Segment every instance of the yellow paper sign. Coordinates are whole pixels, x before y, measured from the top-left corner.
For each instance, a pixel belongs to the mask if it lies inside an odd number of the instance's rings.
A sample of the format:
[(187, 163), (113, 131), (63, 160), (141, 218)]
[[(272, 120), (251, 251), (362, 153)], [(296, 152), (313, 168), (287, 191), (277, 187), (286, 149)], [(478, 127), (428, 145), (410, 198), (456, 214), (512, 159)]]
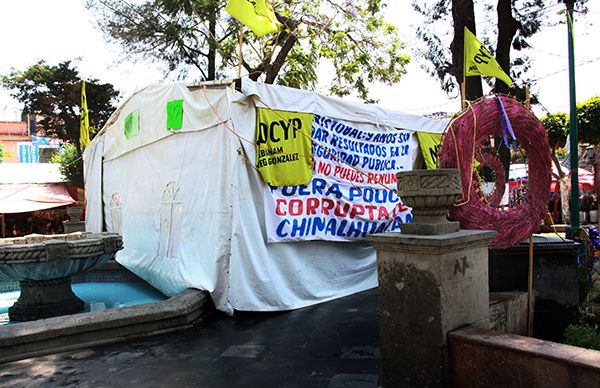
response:
[(229, 0), (225, 8), (227, 12), (241, 23), (247, 26), (258, 36), (262, 36), (271, 33), (279, 31), (282, 25), (278, 22), (271, 4), (266, 0)]
[(437, 169), (439, 166), (439, 162), (438, 153), (441, 147), (442, 134), (438, 134), (422, 132), (417, 132), (417, 136), (421, 150), (425, 163), (427, 169)]
[(313, 114), (284, 111), (261, 108), (257, 108), (256, 137), (256, 165), (264, 181), (272, 186), (294, 186), (308, 184), (312, 178), (311, 162), (312, 158), (312, 142), (311, 133)]
[(464, 31), (464, 72), (465, 76), (485, 75), (497, 78), (506, 83), (509, 87), (512, 86), (512, 81), (508, 75), (503, 70), (496, 60), (477, 38), (465, 26)]

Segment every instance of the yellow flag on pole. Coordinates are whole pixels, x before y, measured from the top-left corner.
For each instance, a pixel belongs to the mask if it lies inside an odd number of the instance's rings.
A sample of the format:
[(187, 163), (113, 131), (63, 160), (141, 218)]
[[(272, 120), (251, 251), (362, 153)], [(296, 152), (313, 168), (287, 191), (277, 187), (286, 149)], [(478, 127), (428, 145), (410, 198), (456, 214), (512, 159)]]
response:
[(439, 159), (438, 154), (441, 147), (442, 135), (441, 133), (431, 133), (421, 132), (417, 131), (417, 137), (424, 161), (427, 169), (437, 169), (439, 166)]
[(82, 149), (88, 146), (90, 142), (89, 129), (89, 123), (88, 110), (86, 96), (85, 85), (85, 81), (82, 81), (81, 98), (80, 126), (80, 142)]
[(278, 31), (281, 27), (281, 25), (278, 21), (271, 5), (267, 0), (229, 0), (225, 8), (228, 13), (237, 20), (251, 29), (257, 36), (261, 36)]
[(506, 83), (509, 87), (512, 86), (512, 81), (508, 75), (504, 72), (496, 60), (477, 38), (477, 37), (465, 27), (464, 30), (464, 75), (466, 76), (485, 75), (497, 78)]

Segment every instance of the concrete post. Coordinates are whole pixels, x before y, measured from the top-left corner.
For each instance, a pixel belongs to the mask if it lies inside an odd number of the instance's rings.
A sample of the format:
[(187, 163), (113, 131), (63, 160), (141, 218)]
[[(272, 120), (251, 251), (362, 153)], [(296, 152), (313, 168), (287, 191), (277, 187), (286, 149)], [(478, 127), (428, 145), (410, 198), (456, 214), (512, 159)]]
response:
[[(381, 369), (383, 387), (438, 387), (449, 386), (449, 364), (447, 346), (447, 335), (450, 331), (472, 324), (482, 328), (489, 328), (488, 253), (488, 245), (496, 232), (489, 231), (462, 230), (447, 232), (450, 227), (436, 228), (431, 226), (436, 223), (429, 217), (421, 217), (425, 226), (422, 230), (429, 235), (408, 234), (403, 228), (403, 233), (392, 233), (368, 236), (369, 240), (377, 251), (379, 287)], [(416, 214), (435, 214), (445, 219), (440, 209), (443, 202), (453, 203), (460, 190), (460, 183), (457, 170), (414, 171), (398, 174), (399, 195), (408, 205), (418, 208)], [(419, 233), (420, 226), (412, 225), (409, 233)], [(416, 216), (415, 223), (420, 222)]]
[(380, 333), (382, 383), (384, 387), (437, 387), (448, 386), (449, 378), (446, 334), (455, 329), (472, 324), (489, 329), (488, 256), (487, 246), (495, 232), (461, 230), (457, 232), (443, 235), (425, 236), (393, 234), (373, 235), (369, 239), (377, 251), (379, 283)]

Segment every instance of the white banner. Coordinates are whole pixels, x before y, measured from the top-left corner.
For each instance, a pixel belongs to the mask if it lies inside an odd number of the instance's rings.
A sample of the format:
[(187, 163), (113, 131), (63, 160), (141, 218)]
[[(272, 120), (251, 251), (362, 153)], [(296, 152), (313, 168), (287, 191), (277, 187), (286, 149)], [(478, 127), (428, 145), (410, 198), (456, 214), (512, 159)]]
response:
[(266, 187), (264, 196), (265, 212), (268, 242), (315, 240), (350, 241), (364, 238), (368, 234), (398, 231), (400, 224), (413, 220), (409, 210), (395, 194), (397, 172), (411, 169), (412, 155), (418, 148), (413, 132), (386, 127), (363, 124), (355, 127), (341, 121), (315, 114), (312, 126), (313, 148), (313, 178), (310, 184), (299, 186)]

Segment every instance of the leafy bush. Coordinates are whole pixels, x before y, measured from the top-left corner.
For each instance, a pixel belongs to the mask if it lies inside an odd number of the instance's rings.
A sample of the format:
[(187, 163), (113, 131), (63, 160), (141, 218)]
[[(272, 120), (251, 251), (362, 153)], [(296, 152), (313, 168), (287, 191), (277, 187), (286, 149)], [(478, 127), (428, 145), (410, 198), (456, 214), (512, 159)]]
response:
[(597, 350), (600, 350), (600, 330), (597, 324), (593, 325), (593, 324), (582, 323), (575, 325), (569, 325), (565, 330), (565, 343), (570, 345)]
[(60, 164), (59, 170), (63, 176), (65, 176), (69, 182), (79, 187), (84, 187), (83, 174), (83, 165), (82, 158), (77, 149), (73, 144), (65, 144), (60, 152), (52, 157), (51, 162)]
[(566, 139), (569, 132), (569, 118), (567, 114), (562, 112), (557, 112), (559, 113), (549, 114), (541, 118), (540, 120), (547, 131), (549, 144), (550, 149), (555, 149), (560, 148), (565, 146)]

